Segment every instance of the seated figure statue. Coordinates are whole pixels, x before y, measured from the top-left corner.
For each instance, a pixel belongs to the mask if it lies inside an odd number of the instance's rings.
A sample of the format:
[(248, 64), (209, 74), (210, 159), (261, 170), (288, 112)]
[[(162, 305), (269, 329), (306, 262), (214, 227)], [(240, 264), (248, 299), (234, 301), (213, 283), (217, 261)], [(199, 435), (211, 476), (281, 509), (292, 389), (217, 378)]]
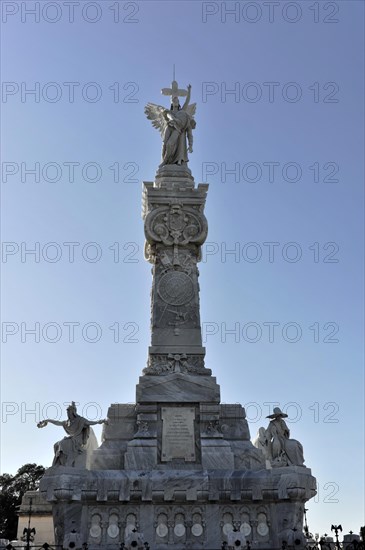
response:
[(261, 450), (266, 458), (270, 458), (269, 454), (268, 443), (266, 435), (266, 430), (264, 427), (260, 427), (254, 440), (253, 441), (253, 445), (257, 448)]
[(68, 436), (55, 443), (54, 448), (54, 458), (52, 466), (69, 466), (74, 467), (78, 457), (85, 451), (90, 434), (90, 426), (108, 422), (105, 420), (91, 421), (77, 414), (75, 402), (72, 402), (67, 409), (67, 413), (68, 419), (64, 421), (60, 421), (49, 419), (43, 420), (36, 425), (40, 428), (44, 428), (48, 423), (63, 427)]
[(268, 416), (271, 420), (265, 434), (267, 443), (268, 453), (273, 466), (294, 465), (303, 466), (304, 463), (303, 448), (300, 442), (290, 438), (290, 432), (286, 423), (283, 419), (289, 415), (282, 412), (279, 407), (275, 407), (272, 414)]
[(255, 438), (252, 443), (258, 449), (262, 452), (265, 458), (266, 469), (270, 469), (271, 467), (271, 458), (269, 446), (268, 441), (266, 434), (266, 430), (264, 427), (260, 427)]

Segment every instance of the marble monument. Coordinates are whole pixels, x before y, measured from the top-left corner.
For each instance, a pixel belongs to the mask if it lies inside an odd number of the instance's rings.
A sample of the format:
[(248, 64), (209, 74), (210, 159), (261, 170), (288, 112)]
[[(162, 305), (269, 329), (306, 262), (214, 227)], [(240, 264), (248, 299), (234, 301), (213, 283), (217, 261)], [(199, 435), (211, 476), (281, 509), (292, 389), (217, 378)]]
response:
[[(190, 103), (191, 86), (180, 90), (175, 79), (170, 87), (161, 91), (171, 99), (169, 108), (149, 103), (144, 111), (162, 137), (162, 158), (153, 182), (143, 182), (143, 213), (145, 236), (145, 258), (152, 266), (151, 317), (151, 344), (146, 365), (136, 387), (136, 404), (111, 404), (104, 426), (101, 447), (94, 448), (90, 422), (78, 416), (74, 405), (70, 406), (68, 420), (61, 424), (69, 436), (55, 444), (55, 461), (42, 480), (40, 489), (47, 502), (52, 504), (56, 543), (64, 548), (88, 546), (89, 550), (131, 548), (169, 549), (200, 549), (241, 548), (280, 549), (285, 542), (288, 548), (304, 547), (303, 518), (305, 502), (315, 495), (316, 480), (304, 464), (303, 449), (299, 441), (291, 438), (281, 409), (275, 408), (266, 428), (261, 427), (253, 445), (244, 409), (240, 404), (221, 404), (219, 385), (205, 361), (205, 349), (202, 344), (199, 298), (199, 262), (208, 227), (204, 212), (209, 184), (196, 184), (188, 165), (188, 154), (192, 152), (196, 105)], [(185, 97), (184, 105), (180, 106), (180, 97)]]

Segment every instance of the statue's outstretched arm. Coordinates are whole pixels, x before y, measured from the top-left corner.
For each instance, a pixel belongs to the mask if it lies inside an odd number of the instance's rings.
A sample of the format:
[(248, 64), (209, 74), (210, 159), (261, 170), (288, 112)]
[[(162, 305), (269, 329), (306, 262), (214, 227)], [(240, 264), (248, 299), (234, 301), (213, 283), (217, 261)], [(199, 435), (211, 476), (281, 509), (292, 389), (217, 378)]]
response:
[(103, 423), (108, 424), (108, 420), (106, 419), (101, 419), (103, 420), (93, 421), (89, 421), (88, 419), (87, 424), (87, 425), (92, 426), (92, 425), (103, 424)]
[(190, 101), (191, 93), (191, 87), (190, 83), (187, 87), (188, 92), (186, 98), (186, 99), (182, 108), (184, 111), (188, 105)]

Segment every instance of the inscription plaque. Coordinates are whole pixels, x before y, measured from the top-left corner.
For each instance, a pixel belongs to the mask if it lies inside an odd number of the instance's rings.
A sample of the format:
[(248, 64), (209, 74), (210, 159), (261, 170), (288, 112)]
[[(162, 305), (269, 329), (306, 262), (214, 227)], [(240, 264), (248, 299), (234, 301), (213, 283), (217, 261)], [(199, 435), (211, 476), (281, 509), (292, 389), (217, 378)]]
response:
[(195, 442), (194, 429), (195, 409), (191, 407), (163, 407), (161, 410), (161, 417), (163, 422), (162, 433), (162, 445), (161, 460), (166, 462), (176, 458), (181, 458), (188, 462), (195, 461)]

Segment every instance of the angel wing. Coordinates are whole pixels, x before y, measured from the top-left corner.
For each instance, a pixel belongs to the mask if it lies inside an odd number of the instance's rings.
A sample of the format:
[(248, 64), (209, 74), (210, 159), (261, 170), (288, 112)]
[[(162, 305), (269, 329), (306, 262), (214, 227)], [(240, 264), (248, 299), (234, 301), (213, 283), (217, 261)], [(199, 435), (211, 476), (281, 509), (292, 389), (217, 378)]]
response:
[(185, 107), (185, 111), (193, 118), (196, 112), (196, 103), (191, 103), (193, 104), (190, 104)]
[(148, 119), (152, 121), (153, 127), (159, 130), (162, 137), (163, 137), (166, 128), (167, 122), (166, 117), (165, 119), (165, 114), (167, 110), (166, 108), (152, 103), (148, 103), (145, 107), (144, 111)]

